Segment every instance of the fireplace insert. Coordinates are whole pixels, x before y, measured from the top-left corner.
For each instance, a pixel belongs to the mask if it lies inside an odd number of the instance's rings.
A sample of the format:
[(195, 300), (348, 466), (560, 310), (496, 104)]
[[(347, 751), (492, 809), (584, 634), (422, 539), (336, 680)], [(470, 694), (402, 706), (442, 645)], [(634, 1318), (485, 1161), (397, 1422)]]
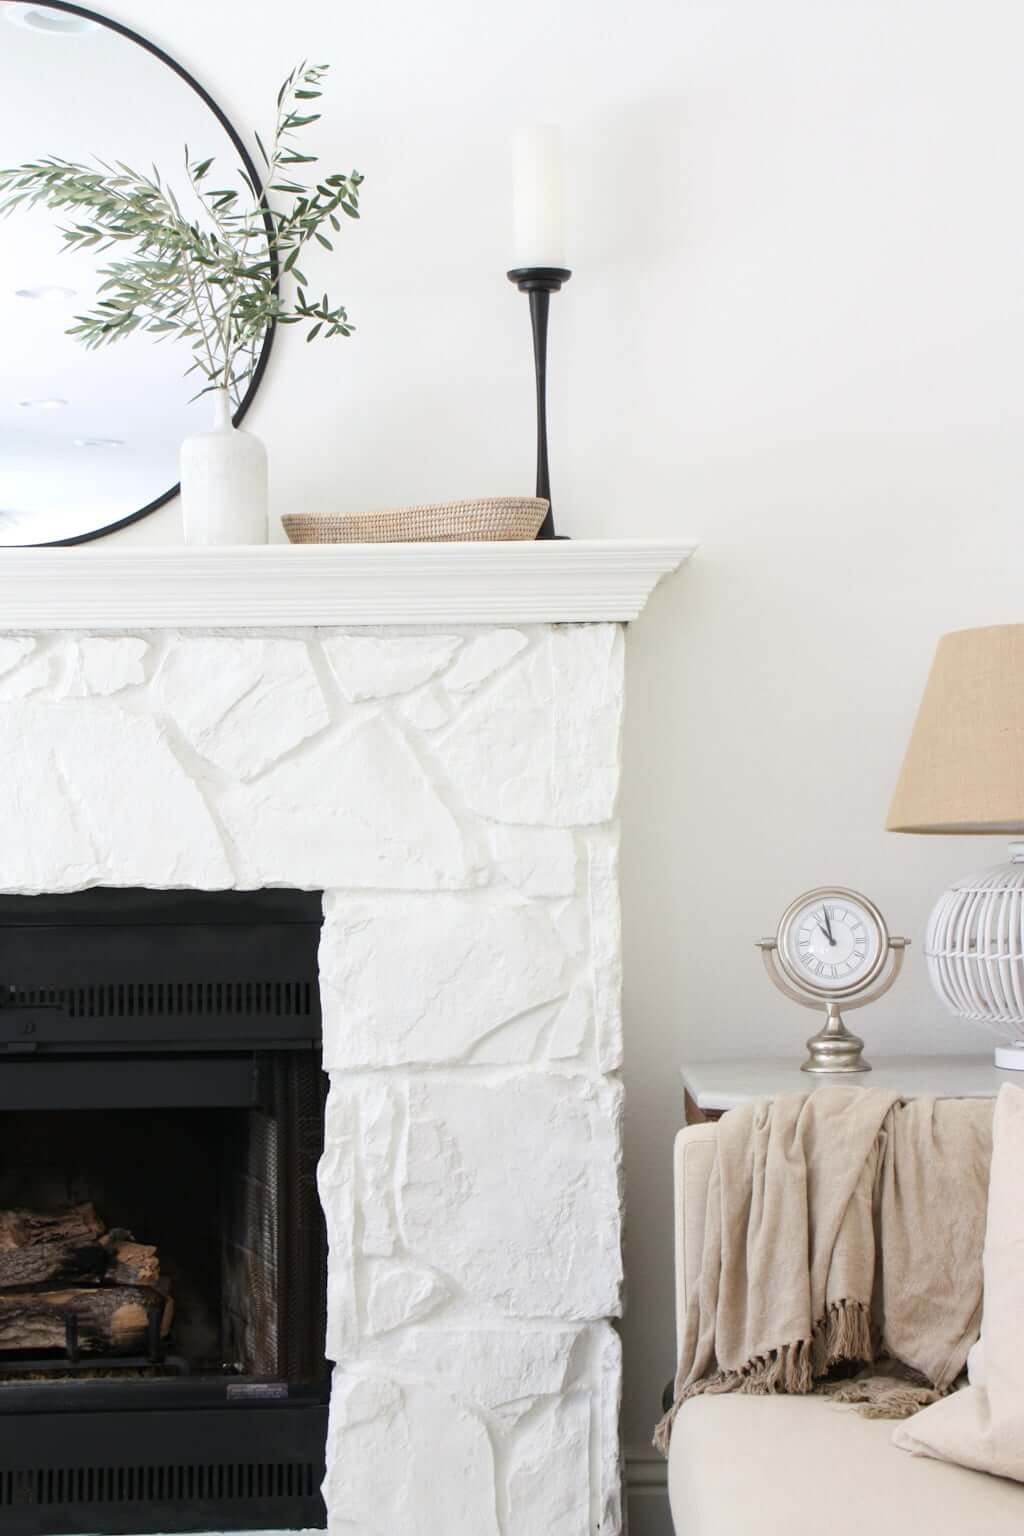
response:
[(100, 890), (59, 897), (0, 898), (0, 1529), (8, 1536), (324, 1527), (327, 1519), (319, 1491), (324, 1472), (329, 1375), (325, 1359), (326, 1238), (316, 1184), (325, 1102), (317, 963), (321, 895), (286, 891), (210, 893)]

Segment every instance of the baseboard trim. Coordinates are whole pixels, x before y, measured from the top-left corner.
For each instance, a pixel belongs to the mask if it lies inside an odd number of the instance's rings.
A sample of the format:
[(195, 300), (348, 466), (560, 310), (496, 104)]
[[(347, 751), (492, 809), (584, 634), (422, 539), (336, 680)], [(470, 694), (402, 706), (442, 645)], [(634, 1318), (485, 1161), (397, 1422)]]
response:
[(660, 1454), (650, 1448), (626, 1449), (624, 1460), (625, 1491), (629, 1536), (674, 1536), (667, 1490), (667, 1464)]
[(625, 1455), (625, 1481), (627, 1490), (642, 1489), (649, 1491), (667, 1491), (667, 1463), (660, 1453), (652, 1449), (634, 1450), (627, 1449)]

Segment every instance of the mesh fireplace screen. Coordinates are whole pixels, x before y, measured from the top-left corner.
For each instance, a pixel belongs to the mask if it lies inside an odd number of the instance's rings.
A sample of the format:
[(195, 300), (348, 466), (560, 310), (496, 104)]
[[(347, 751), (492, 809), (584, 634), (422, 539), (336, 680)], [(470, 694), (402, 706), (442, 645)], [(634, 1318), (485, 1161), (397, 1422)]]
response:
[[(44, 1308), (80, 1295), (77, 1375), (92, 1362), (98, 1375), (128, 1366), (123, 1356), (147, 1356), (150, 1341), (110, 1338), (89, 1325), (107, 1290), (119, 1301), (151, 1291), (169, 1297), (174, 1312), (156, 1358), (137, 1363), (146, 1374), (221, 1375), (277, 1379), (314, 1378), (323, 1370), (324, 1239), (315, 1176), (322, 1140), (322, 1076), (311, 1052), (262, 1056), (251, 1065), (260, 1102), (252, 1107), (54, 1110), (0, 1114), (0, 1246), (9, 1245), (0, 1258), (0, 1384), (14, 1375), (60, 1376), (69, 1362)], [(48, 1220), (57, 1224), (42, 1243), (35, 1241), (37, 1227)], [(18, 1288), (15, 1260), (25, 1266), (26, 1286)], [(201, 1057), (194, 1068), (201, 1074), (209, 1064)], [(32, 1316), (27, 1298), (40, 1298)]]
[(268, 1063), (270, 1110), (255, 1109), (236, 1125), (225, 1155), (228, 1168), (222, 1253), (225, 1358), (239, 1363), (243, 1374), (286, 1377), (316, 1374), (323, 1359), (323, 1320), (315, 1299), (326, 1296), (322, 1227), (323, 1221), (315, 1184), (315, 1169), (323, 1141), (321, 1077), (315, 1062), (289, 1059)]

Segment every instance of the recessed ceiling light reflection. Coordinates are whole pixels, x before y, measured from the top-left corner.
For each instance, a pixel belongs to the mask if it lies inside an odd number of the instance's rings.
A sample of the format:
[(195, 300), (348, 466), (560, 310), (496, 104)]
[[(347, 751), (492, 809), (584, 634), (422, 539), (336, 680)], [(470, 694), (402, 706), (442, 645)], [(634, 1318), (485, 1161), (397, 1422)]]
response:
[(22, 287), (15, 290), (15, 295), (22, 299), (36, 301), (49, 304), (65, 303), (76, 296), (76, 290), (60, 285), (41, 285), (32, 287)]
[(3, 13), (12, 24), (56, 36), (74, 36), (95, 30), (99, 23), (86, 17), (51, 9), (46, 6), (26, 3), (9, 3), (3, 6)]
[(76, 447), (88, 449), (116, 449), (124, 446), (124, 440), (113, 437), (78, 437), (73, 440)]
[(19, 404), (22, 408), (44, 410), (55, 410), (68, 406), (68, 401), (61, 397), (49, 397), (33, 398), (21, 400)]

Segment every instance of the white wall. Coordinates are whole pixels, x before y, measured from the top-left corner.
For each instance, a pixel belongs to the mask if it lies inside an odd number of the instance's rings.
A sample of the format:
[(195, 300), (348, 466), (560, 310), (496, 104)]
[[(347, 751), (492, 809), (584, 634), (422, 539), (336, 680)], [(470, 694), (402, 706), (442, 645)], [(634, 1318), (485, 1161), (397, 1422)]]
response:
[[(1020, 195), (1022, 9), (1016, 0), (560, 0), (433, 0), (350, 6), (327, 0), (176, 0), (174, 7), (112, 0), (111, 12), (149, 32), (198, 74), (242, 126), (265, 122), (279, 77), (302, 55), (337, 65), (320, 140), (328, 157), (366, 172), (364, 220), (320, 269), (359, 324), (355, 340), (310, 347), (286, 333), (250, 422), (271, 448), (276, 510), (370, 506), (531, 486), (531, 381), (525, 303), (502, 277), (510, 259), (509, 142), (519, 121), (559, 118), (572, 149), (574, 279), (552, 306), (552, 461), (557, 513), (564, 531), (583, 536), (694, 534), (703, 548), (686, 573), (660, 592), (631, 636), (626, 835), (629, 1268), (625, 1441), (643, 1450), (672, 1361), (669, 1148), (682, 1111), (675, 1070), (686, 1056), (768, 1051), (797, 1058), (814, 1021), (770, 991), (753, 945), (801, 888), (831, 880), (863, 888), (915, 942), (905, 982), (861, 1021), (873, 1051), (969, 1049), (975, 1042), (930, 999), (919, 948), (929, 903), (948, 877), (1001, 856), (998, 843), (900, 839), (882, 832), (886, 806), (935, 639), (943, 629), (1020, 618), (1024, 207)], [(174, 507), (122, 537), (176, 539)]]

